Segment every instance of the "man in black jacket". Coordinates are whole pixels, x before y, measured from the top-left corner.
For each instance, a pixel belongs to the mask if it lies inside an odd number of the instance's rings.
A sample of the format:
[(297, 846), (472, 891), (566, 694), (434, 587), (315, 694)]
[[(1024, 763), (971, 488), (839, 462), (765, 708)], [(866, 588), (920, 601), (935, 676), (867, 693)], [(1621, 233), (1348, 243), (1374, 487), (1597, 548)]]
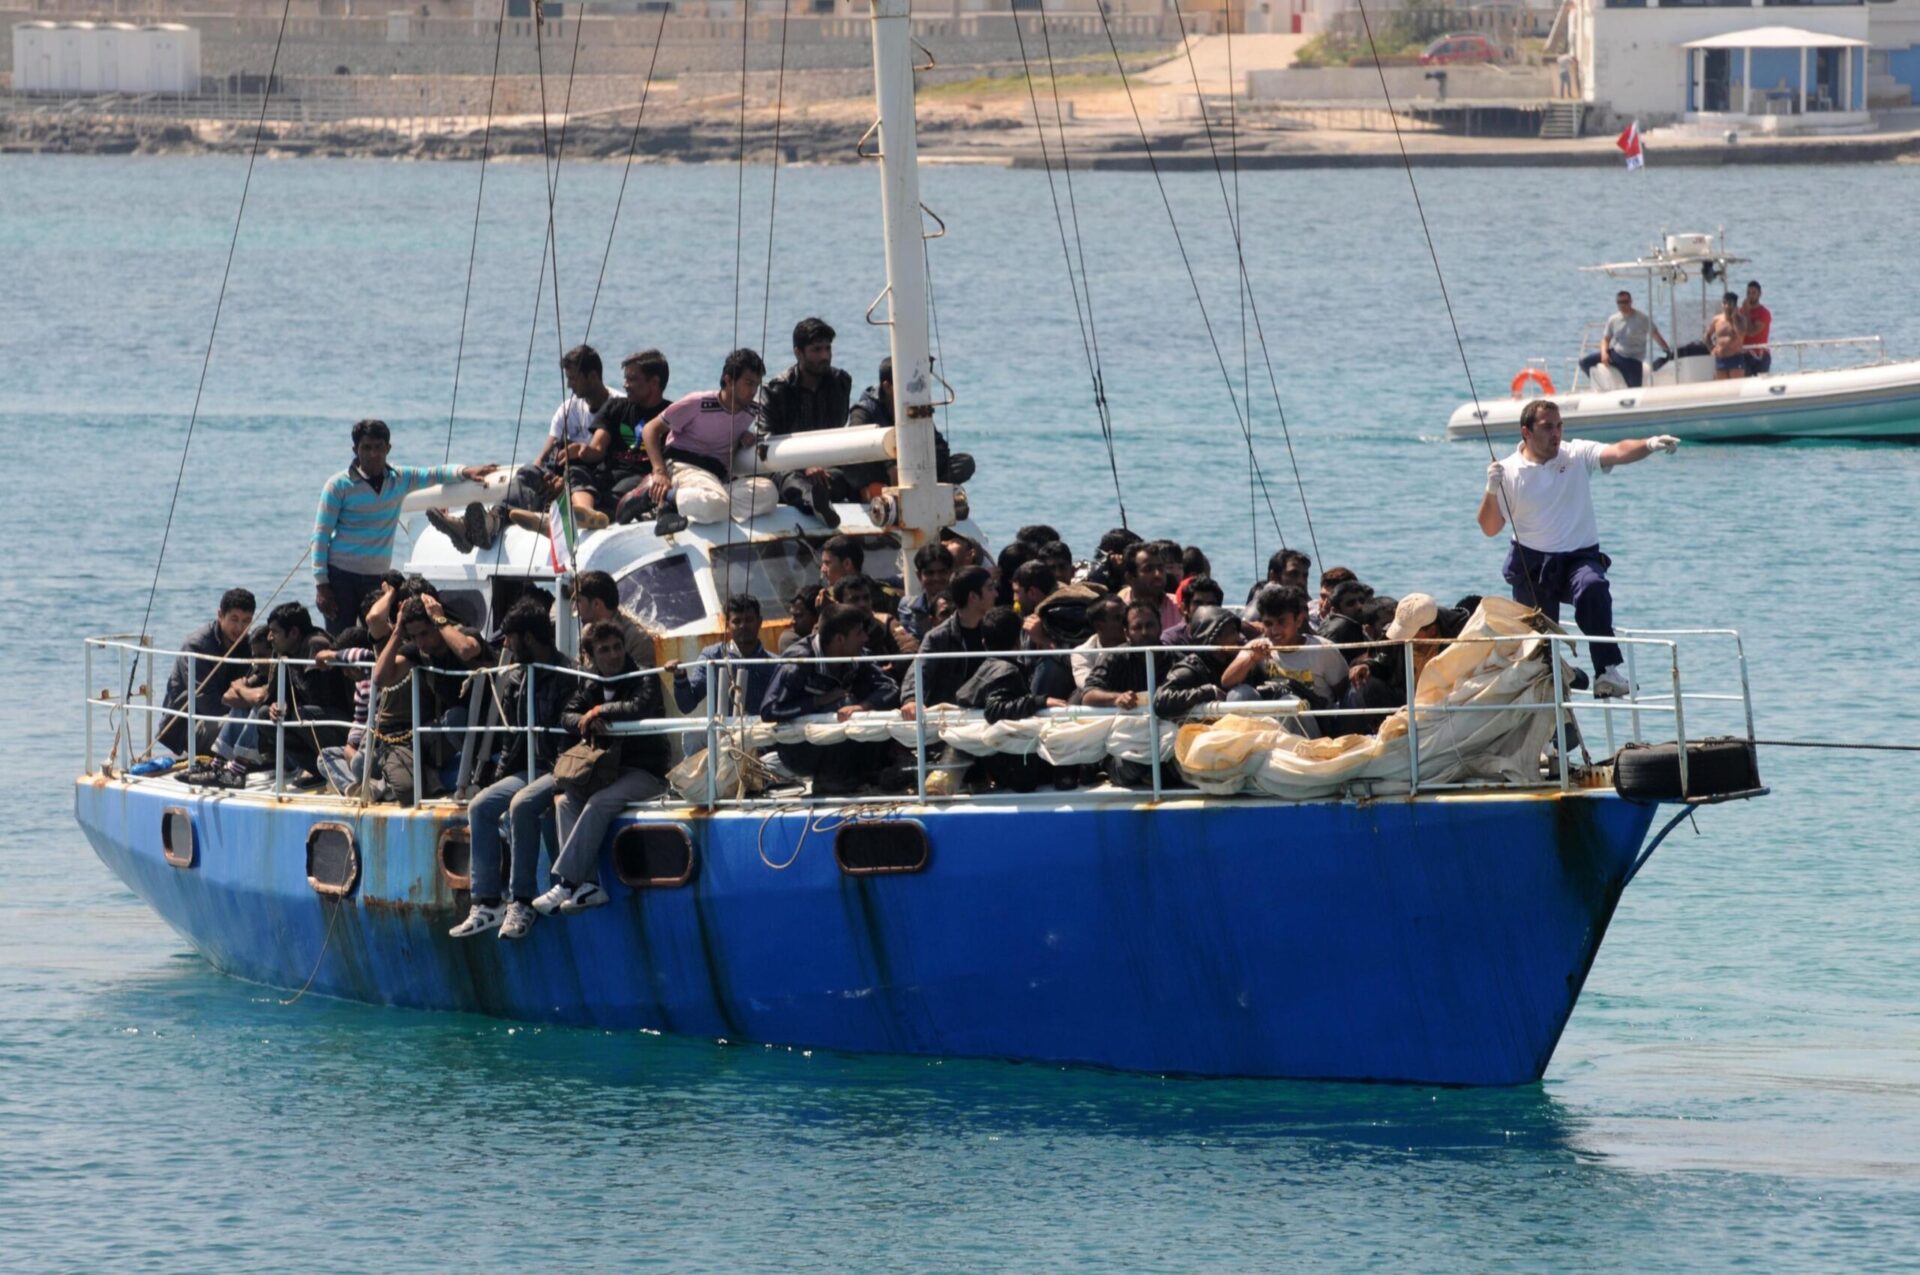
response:
[[(192, 682), (195, 710), (199, 718), (192, 753), (207, 753), (221, 728), (204, 719), (226, 715), (222, 700), (229, 686), (247, 671), (245, 645), (256, 607), (255, 596), (245, 588), (231, 588), (221, 596), (215, 619), (194, 631), (182, 642), (182, 652), (213, 658), (194, 660), (191, 677), (186, 653), (177, 659), (164, 692), (163, 707), (184, 714)], [(158, 742), (176, 754), (188, 753), (187, 720), (184, 716), (167, 718), (158, 735)], [(215, 662), (222, 657), (234, 660), (231, 664)]]
[[(1237, 657), (1244, 638), (1241, 619), (1227, 608), (1211, 608), (1198, 611), (1190, 622), (1194, 644), (1216, 648), (1179, 657), (1154, 694), (1153, 709), (1162, 719), (1178, 719), (1196, 708), (1224, 700), (1227, 695), (1221, 684), (1222, 676)], [(1282, 684), (1261, 685), (1259, 698), (1281, 698), (1289, 693)]]
[(574, 741), (591, 741), (613, 750), (619, 759), (613, 781), (590, 792), (562, 788), (555, 805), (561, 848), (552, 868), (553, 886), (532, 902), (540, 915), (568, 915), (606, 904), (608, 896), (597, 880), (600, 849), (612, 820), (623, 807), (662, 794), (670, 755), (665, 735), (610, 736), (605, 729), (615, 723), (654, 720), (664, 716), (664, 698), (659, 673), (639, 675), (617, 626), (592, 625), (583, 636), (595, 679), (584, 678), (563, 711), (561, 723)]
[[(813, 635), (788, 647), (786, 657), (793, 662), (778, 669), (761, 710), (763, 720), (777, 724), (817, 714), (832, 713), (843, 723), (859, 711), (895, 709), (900, 704), (899, 687), (873, 662), (852, 662), (863, 650), (872, 613), (834, 603), (823, 612)], [(867, 777), (877, 774), (885, 765), (890, 751), (888, 742), (815, 745), (804, 741), (778, 744), (776, 751), (782, 763), (795, 773), (812, 777), (814, 795), (842, 794), (856, 790)]]
[[(961, 707), (981, 710), (989, 723), (1032, 717), (1045, 708), (1065, 707), (1067, 700), (1036, 692), (1032, 660), (988, 657), (957, 692), (957, 700)], [(973, 770), (991, 780), (994, 787), (1026, 792), (1053, 778), (1053, 767), (1032, 754), (995, 754), (974, 759)], [(988, 650), (1015, 650), (1022, 628), (1020, 617), (1010, 608), (996, 607), (986, 613), (980, 627)]]
[[(547, 609), (533, 599), (517, 602), (502, 620), (503, 657), (508, 668), (489, 671), (499, 689), (501, 715), (511, 732), (501, 763), (500, 777), (469, 803), (471, 905), (468, 917), (450, 931), (451, 937), (469, 937), (498, 928), (504, 938), (519, 938), (531, 923), (530, 907), (536, 883), (542, 824), (556, 797), (552, 768), (561, 744), (557, 732), (565, 705), (577, 689), (578, 678), (550, 670), (568, 663), (555, 647), (553, 624)], [(511, 827), (510, 904), (502, 905), (501, 818), (506, 817)], [(527, 684), (531, 675), (534, 738), (529, 741)], [(529, 778), (528, 750), (531, 746), (535, 777)], [(550, 665), (535, 672), (528, 665)]]
[[(955, 573), (949, 591), (955, 613), (929, 630), (919, 648), (922, 655), (988, 651), (981, 625), (993, 599), (992, 577), (985, 568), (971, 567)], [(929, 706), (955, 702), (959, 689), (980, 666), (980, 657), (921, 660), (921, 699)], [(913, 680), (909, 675), (901, 694), (908, 700), (908, 717), (916, 701)]]
[[(767, 380), (762, 387), (762, 418), (768, 434), (775, 436), (843, 427), (848, 418), (851, 396), (851, 375), (832, 364), (835, 329), (817, 317), (800, 320), (793, 330), (794, 365)], [(834, 498), (851, 498), (843, 477), (832, 468), (817, 466), (776, 476), (782, 502), (813, 514), (829, 526), (837, 526), (840, 518), (829, 502)]]

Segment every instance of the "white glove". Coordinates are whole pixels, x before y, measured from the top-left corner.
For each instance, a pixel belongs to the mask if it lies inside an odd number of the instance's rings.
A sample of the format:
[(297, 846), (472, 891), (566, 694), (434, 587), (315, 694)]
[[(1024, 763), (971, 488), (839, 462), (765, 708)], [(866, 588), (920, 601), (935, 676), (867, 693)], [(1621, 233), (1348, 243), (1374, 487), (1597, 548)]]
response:
[(1672, 454), (1676, 452), (1681, 440), (1675, 436), (1669, 435), (1659, 435), (1648, 440), (1650, 448)]
[(1487, 473), (1486, 492), (1498, 496), (1504, 476), (1504, 468), (1499, 460), (1491, 460), (1488, 465)]

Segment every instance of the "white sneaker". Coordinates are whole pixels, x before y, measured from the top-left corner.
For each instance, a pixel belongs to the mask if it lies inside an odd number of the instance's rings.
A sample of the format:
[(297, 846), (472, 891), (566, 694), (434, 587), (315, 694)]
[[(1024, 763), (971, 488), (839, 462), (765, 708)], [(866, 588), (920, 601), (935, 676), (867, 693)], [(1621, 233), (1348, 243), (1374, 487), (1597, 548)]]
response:
[(466, 938), (501, 927), (506, 910), (498, 905), (487, 905), (474, 902), (466, 919), (448, 931), (451, 938)]
[(1614, 665), (1602, 671), (1595, 681), (1593, 687), (1593, 694), (1596, 699), (1630, 697), (1634, 690), (1621, 665)]
[(610, 901), (608, 895), (598, 883), (589, 881), (574, 887), (570, 897), (559, 903), (559, 911), (564, 915), (570, 915), (604, 905)]
[(532, 927), (537, 916), (528, 904), (515, 900), (507, 905), (505, 915), (499, 926), (499, 938), (503, 940), (517, 940), (526, 936)]
[(532, 900), (532, 908), (542, 916), (551, 916), (562, 910), (564, 905), (573, 896), (573, 888), (557, 881), (552, 887)]
[(532, 901), (532, 906), (540, 915), (550, 916), (556, 914), (568, 915), (603, 905), (609, 901), (607, 894), (597, 883), (588, 882), (573, 886), (557, 884)]

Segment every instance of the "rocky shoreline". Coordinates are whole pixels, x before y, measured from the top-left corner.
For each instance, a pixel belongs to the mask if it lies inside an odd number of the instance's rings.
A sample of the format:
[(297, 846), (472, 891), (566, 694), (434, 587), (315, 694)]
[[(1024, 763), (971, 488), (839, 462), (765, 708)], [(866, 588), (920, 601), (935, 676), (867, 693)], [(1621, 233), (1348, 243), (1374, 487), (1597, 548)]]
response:
[[(412, 132), (376, 124), (269, 122), (264, 153), (270, 156), (438, 161), (477, 161), (484, 147), (495, 159), (532, 158), (561, 143), (561, 129), (522, 117), (495, 123), (489, 140), (477, 125)], [(91, 155), (245, 154), (252, 147), (254, 126), (246, 121), (0, 115), (0, 153)], [(1920, 132), (1900, 132), (1842, 137), (1648, 144), (1654, 161), (1664, 166), (1920, 161)], [(921, 115), (921, 151), (927, 159), (1035, 168), (1044, 163), (1029, 121), (1004, 103), (954, 103)], [(856, 147), (869, 122), (864, 102), (851, 101), (774, 120), (770, 112), (749, 112), (743, 134), (748, 162), (769, 163), (777, 140), (783, 163), (857, 163)], [(1416, 133), (1407, 135), (1407, 159), (1417, 166), (1582, 166), (1619, 163), (1611, 138), (1546, 141)], [(1250, 128), (1237, 141), (1237, 164), (1246, 169), (1398, 166), (1403, 161), (1391, 133), (1277, 130)], [(726, 112), (680, 109), (653, 114), (641, 130), (636, 153), (648, 163), (735, 162), (744, 144), (741, 123)], [(1068, 128), (1074, 163), (1090, 168), (1143, 170), (1149, 162), (1131, 122), (1084, 113)], [(565, 160), (622, 162), (633, 142), (632, 125), (609, 115), (576, 118), (564, 132)], [(1214, 161), (1196, 121), (1159, 120), (1149, 128), (1158, 167), (1169, 170), (1210, 168)]]

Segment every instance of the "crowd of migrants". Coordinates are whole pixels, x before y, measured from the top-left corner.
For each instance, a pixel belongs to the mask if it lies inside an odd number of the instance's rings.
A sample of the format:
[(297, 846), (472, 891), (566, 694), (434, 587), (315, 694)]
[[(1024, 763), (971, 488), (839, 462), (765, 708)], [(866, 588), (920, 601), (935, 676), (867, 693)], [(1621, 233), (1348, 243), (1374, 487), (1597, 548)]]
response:
[[(582, 632), (577, 667), (556, 649), (554, 595), (529, 583), (486, 635), (425, 580), (389, 569), (403, 498), (431, 484), (485, 477), (494, 466), (389, 466), (390, 429), (371, 419), (353, 426), (354, 463), (323, 490), (314, 539), (315, 598), (323, 624), (300, 601), (278, 604), (255, 630), (256, 598), (244, 588), (227, 591), (212, 622), (189, 636), (167, 689), (164, 745), (190, 759), (186, 782), (242, 788), (250, 771), (274, 768), (291, 788), (401, 804), (446, 793), (468, 763), (473, 912), (453, 933), (523, 936), (538, 914), (568, 914), (605, 903), (597, 862), (609, 822), (623, 806), (663, 794), (670, 760), (665, 736), (608, 733), (609, 725), (697, 709), (708, 699), (709, 661), (774, 661), (734, 670), (727, 713), (772, 722), (954, 704), (998, 723), (1069, 705), (1149, 710), (1170, 721), (1212, 702), (1296, 698), (1310, 711), (1290, 719), (1306, 735), (1368, 733), (1409, 697), (1405, 649), (1344, 645), (1416, 639), (1413, 674), (1464, 626), (1477, 597), (1444, 608), (1425, 594), (1382, 597), (1346, 567), (1327, 567), (1310, 597), (1311, 558), (1294, 548), (1273, 553), (1263, 578), (1230, 597), (1201, 548), (1114, 528), (1083, 561), (1050, 525), (1025, 526), (996, 556), (953, 528), (913, 555), (921, 593), (909, 600), (867, 573), (862, 541), (835, 534), (819, 548), (820, 578), (791, 597), (777, 657), (761, 646), (766, 615), (750, 593), (726, 600), (727, 638), (654, 674), (654, 637), (603, 570), (570, 575), (562, 589)], [(893, 478), (884, 464), (734, 480), (728, 467), (746, 434), (892, 421), (890, 373), (850, 405), (850, 377), (831, 365), (832, 328), (811, 318), (794, 331), (795, 365), (762, 385), (763, 363), (750, 349), (728, 355), (718, 388), (666, 402), (667, 361), (651, 349), (623, 360), (626, 397), (606, 390), (597, 353), (579, 346), (562, 359), (570, 389), (539, 459), (513, 474), (502, 501), (429, 516), (461, 548), (491, 544), (508, 522), (548, 531), (544, 508), (563, 496), (588, 530), (621, 519), (743, 520), (782, 498), (837, 527), (831, 505)], [(776, 774), (821, 796), (913, 790), (914, 754), (890, 742), (780, 743), (767, 759)], [(971, 791), (1149, 785), (1151, 769), (1116, 757), (1097, 767), (1055, 767), (1030, 754), (967, 759), (947, 751), (937, 762)], [(940, 444), (942, 477), (960, 479), (972, 461)], [(588, 775), (565, 761), (581, 742), (602, 746)], [(536, 895), (542, 840), (550, 847), (552, 886)], [(487, 721), (535, 724), (537, 732), (503, 728), (473, 750)], [(469, 733), (479, 681), (492, 701)], [(1150, 689), (1146, 650), (1190, 646), (1201, 650), (1161, 651)]]

